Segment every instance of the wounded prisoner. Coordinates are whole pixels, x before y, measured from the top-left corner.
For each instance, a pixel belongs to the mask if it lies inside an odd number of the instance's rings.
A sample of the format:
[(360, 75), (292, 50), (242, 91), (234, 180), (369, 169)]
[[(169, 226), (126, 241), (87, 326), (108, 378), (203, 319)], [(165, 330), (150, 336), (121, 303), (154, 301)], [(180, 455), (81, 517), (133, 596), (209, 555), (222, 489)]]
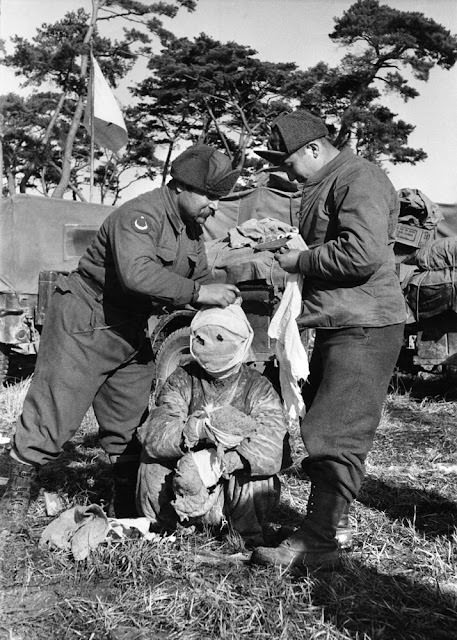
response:
[(279, 480), (276, 474), (281, 470), (287, 431), (281, 401), (270, 382), (256, 371), (244, 364), (251, 346), (253, 331), (241, 307), (237, 303), (224, 308), (210, 308), (199, 311), (191, 323), (190, 346), (194, 361), (176, 369), (166, 382), (150, 415), (138, 434), (143, 447), (137, 487), (137, 509), (153, 523), (171, 530), (178, 524), (201, 523), (218, 528), (226, 521), (251, 546), (263, 544), (263, 524), (279, 499)]

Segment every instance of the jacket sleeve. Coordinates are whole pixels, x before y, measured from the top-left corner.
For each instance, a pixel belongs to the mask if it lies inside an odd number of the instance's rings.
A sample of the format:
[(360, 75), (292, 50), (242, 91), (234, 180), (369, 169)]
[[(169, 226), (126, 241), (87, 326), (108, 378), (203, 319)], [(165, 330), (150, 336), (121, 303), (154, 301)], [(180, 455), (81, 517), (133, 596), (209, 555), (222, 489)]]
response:
[(272, 475), (280, 471), (282, 462), (284, 441), (287, 432), (287, 428), (281, 400), (271, 384), (267, 379), (261, 376), (256, 376), (247, 395), (246, 413), (257, 422), (257, 430), (252, 436), (245, 438), (235, 450), (249, 463), (251, 475)]
[(298, 264), (300, 272), (307, 276), (329, 281), (342, 282), (350, 282), (364, 281), (377, 271), (382, 264), (388, 260), (388, 229), (391, 210), (393, 205), (394, 191), (387, 179), (376, 166), (349, 171), (343, 179), (336, 182), (333, 195), (336, 220), (330, 220), (329, 228), (335, 224), (335, 237), (319, 246), (301, 253)]
[(157, 406), (152, 409), (146, 421), (137, 431), (138, 438), (147, 454), (153, 458), (170, 459), (180, 458), (184, 453), (181, 447), (183, 432), (189, 412), (192, 384), (190, 376), (179, 366), (165, 383), (157, 400)]
[(160, 234), (160, 223), (154, 218), (146, 205), (146, 201), (136, 202), (135, 208), (127, 207), (123, 208), (122, 214), (115, 217), (109, 228), (110, 240), (116, 271), (121, 284), (124, 289), (132, 293), (148, 296), (155, 300), (180, 306), (191, 302), (194, 289), (194, 281), (165, 268), (164, 264), (174, 261), (176, 250), (173, 246), (160, 246), (159, 242)]

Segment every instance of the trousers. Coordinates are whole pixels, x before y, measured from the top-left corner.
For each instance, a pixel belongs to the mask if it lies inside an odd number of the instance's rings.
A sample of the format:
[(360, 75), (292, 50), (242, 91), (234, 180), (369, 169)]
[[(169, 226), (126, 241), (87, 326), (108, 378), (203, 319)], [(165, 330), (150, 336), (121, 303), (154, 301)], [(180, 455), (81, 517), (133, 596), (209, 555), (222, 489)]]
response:
[(132, 449), (139, 448), (133, 439), (135, 431), (147, 416), (150, 392), (154, 374), (154, 366), (151, 347), (146, 335), (146, 319), (121, 310), (105, 301), (102, 295), (97, 296), (75, 272), (59, 279), (56, 290), (52, 296), (41, 338), (35, 371), (16, 428), (13, 448), (24, 461), (37, 465), (42, 465), (58, 457), (64, 444), (76, 433), (88, 409), (92, 404), (98, 424), (100, 444), (109, 455), (114, 456), (133, 453)]
[[(279, 479), (276, 475), (251, 477), (243, 474), (232, 474), (228, 480), (221, 479), (217, 488), (217, 500), (209, 513), (201, 517), (201, 521), (211, 525), (220, 525), (224, 516), (234, 530), (244, 537), (253, 541), (262, 542), (263, 531), (262, 526), (266, 521), (270, 513), (278, 505), (280, 493)], [(152, 522), (174, 528), (179, 521), (171, 503), (174, 497), (172, 483), (175, 465), (172, 461), (161, 461), (143, 455), (138, 474), (137, 491), (137, 510)]]
[(365, 472), (365, 459), (372, 445), (375, 433), (379, 423), (390, 380), (402, 345), (404, 324), (381, 327), (356, 327), (337, 329), (317, 329), (310, 364), (310, 376), (303, 388), (303, 395), (307, 411), (301, 422), (300, 428), (307, 455), (301, 464), (313, 484), (325, 491), (340, 494), (350, 502), (358, 495)]

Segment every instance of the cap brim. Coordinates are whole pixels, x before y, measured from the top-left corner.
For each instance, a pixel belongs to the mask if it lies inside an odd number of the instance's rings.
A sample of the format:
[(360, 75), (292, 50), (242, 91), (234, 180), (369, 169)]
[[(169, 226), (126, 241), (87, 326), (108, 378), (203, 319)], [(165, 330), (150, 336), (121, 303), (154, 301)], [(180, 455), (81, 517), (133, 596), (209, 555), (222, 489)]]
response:
[(255, 149), (254, 152), (259, 156), (271, 163), (277, 166), (281, 166), (286, 158), (287, 158), (287, 154), (279, 151), (275, 151), (267, 149)]

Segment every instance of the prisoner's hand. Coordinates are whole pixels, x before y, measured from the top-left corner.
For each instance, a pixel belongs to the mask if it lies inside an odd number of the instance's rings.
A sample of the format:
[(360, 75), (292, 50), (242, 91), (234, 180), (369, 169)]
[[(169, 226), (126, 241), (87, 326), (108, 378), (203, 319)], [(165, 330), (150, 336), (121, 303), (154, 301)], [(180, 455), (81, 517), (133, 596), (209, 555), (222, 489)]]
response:
[(244, 470), (244, 463), (239, 454), (235, 451), (229, 451), (224, 454), (222, 462), (223, 470), (223, 478), (228, 479), (234, 473), (239, 470)]
[(200, 441), (206, 437), (205, 418), (203, 415), (196, 414), (192, 414), (187, 420), (183, 430), (183, 442), (185, 450), (188, 451), (195, 447)]
[(205, 285), (201, 285), (196, 302), (202, 305), (210, 305), (224, 307), (234, 303), (236, 299), (240, 294), (240, 292), (236, 286), (231, 284), (209, 284)]
[(298, 262), (299, 256), (301, 252), (298, 250), (294, 250), (282, 249), (281, 252), (275, 254), (275, 258), (278, 262), (282, 269), (289, 273), (298, 273)]

